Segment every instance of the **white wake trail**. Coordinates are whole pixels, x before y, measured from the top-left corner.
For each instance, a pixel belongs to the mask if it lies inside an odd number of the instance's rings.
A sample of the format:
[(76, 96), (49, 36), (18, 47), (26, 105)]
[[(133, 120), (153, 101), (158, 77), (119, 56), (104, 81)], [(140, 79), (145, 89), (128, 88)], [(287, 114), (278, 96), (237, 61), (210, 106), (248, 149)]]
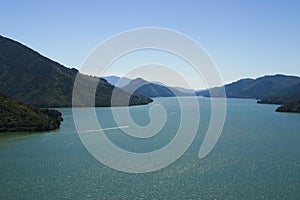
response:
[(125, 125), (127, 126), (119, 126), (106, 128), (100, 129), (96, 129), (90, 130), (80, 131), (80, 133), (88, 133), (100, 131), (113, 130), (120, 129), (124, 129), (129, 128), (129, 125)]

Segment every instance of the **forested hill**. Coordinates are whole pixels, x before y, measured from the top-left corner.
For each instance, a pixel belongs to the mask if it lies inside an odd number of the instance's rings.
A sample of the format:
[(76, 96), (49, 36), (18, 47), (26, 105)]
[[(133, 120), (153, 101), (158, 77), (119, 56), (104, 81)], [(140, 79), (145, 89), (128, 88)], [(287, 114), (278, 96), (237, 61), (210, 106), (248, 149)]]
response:
[[(41, 55), (37, 52), (25, 46), (20, 43), (4, 37), (0, 36), (0, 93), (2, 93), (15, 98), (25, 103), (39, 107), (68, 107), (72, 106), (72, 94), (75, 78), (78, 72), (76, 69), (67, 68), (58, 63), (47, 58)], [(96, 94), (96, 106), (110, 106), (111, 99), (110, 99), (114, 86), (108, 83), (104, 79), (100, 79)], [(133, 95), (118, 89), (118, 97), (126, 99), (130, 96), (130, 100), (129, 105), (137, 105), (150, 103), (152, 100), (144, 96), (133, 94)]]
[[(226, 93), (227, 98), (250, 98), (259, 99), (257, 103), (270, 104), (274, 104), (283, 105), (275, 110), (281, 112), (300, 112), (300, 77), (294, 76), (290, 76), (280, 74), (272, 75), (260, 77), (256, 79), (242, 79), (224, 86)], [(210, 89), (217, 98), (218, 96), (219, 90), (222, 90), (218, 87)], [(209, 97), (210, 95), (208, 90), (203, 91), (199, 91), (198, 95), (206, 96)]]
[(270, 96), (263, 98), (262, 99), (258, 101), (258, 103), (267, 104), (278, 104), (282, 105), (275, 110), (278, 112), (295, 112), (300, 113), (300, 84), (298, 84), (286, 90), (281, 92), (281, 93), (274, 96)]
[(160, 82), (153, 82), (145, 80), (141, 78), (131, 79), (125, 77), (111, 76), (104, 76), (106, 77), (101, 77), (105, 79), (110, 83), (116, 86), (116, 85), (125, 91), (129, 92), (133, 92), (133, 91), (137, 93), (151, 98), (160, 97), (165, 97), (184, 96), (191, 96), (195, 95), (195, 91), (192, 89), (188, 89), (180, 87), (172, 87), (167, 85)]
[[(261, 99), (270, 96), (283, 96), (292, 94), (296, 93), (295, 88), (300, 82), (300, 77), (294, 76), (290, 76), (279, 74), (275, 75), (271, 75), (260, 77), (256, 79), (242, 79), (232, 83), (224, 85), (226, 92), (226, 96), (229, 98), (250, 98)], [(204, 96), (209, 97), (209, 90), (197, 92), (199, 96)], [(218, 96), (218, 90), (223, 91), (217, 87), (211, 89), (214, 95)]]
[(43, 109), (38, 109), (27, 105), (14, 99), (4, 95), (0, 93), (0, 132), (24, 131), (44, 131), (53, 130), (59, 128), (61, 123), (62, 119), (61, 113), (55, 110)]

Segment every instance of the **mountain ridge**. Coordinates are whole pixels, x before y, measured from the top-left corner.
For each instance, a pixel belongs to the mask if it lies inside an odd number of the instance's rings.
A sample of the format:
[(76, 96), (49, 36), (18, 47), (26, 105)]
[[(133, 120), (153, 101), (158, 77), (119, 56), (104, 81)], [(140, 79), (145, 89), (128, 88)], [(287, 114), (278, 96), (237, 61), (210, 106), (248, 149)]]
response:
[[(260, 99), (268, 96), (279, 95), (283, 91), (287, 90), (295, 85), (300, 84), (300, 77), (295, 76), (291, 76), (279, 74), (273, 75), (268, 75), (254, 79), (241, 79), (237, 81), (227, 84), (223, 86), (226, 92), (226, 96), (229, 98), (249, 98)], [(209, 90), (205, 90), (197, 93), (198, 96), (202, 96), (209, 97)], [(218, 90), (222, 90), (219, 87), (209, 89), (215, 93), (213, 94), (218, 94)]]
[(160, 97), (174, 97), (175, 95), (170, 89), (164, 86), (148, 82), (145, 80), (141, 78), (138, 78), (133, 80), (123, 87), (121, 88), (128, 92), (135, 92), (139, 94), (147, 96), (151, 98)]
[[(72, 107), (72, 95), (74, 82), (76, 77), (79, 72), (77, 69), (64, 67), (64, 66), (44, 56), (24, 45), (11, 39), (0, 36), (0, 92), (4, 94), (12, 97), (27, 104), (39, 107)], [(128, 99), (130, 95), (129, 105), (141, 105), (150, 103), (153, 101), (146, 97), (136, 94), (130, 94), (115, 87), (108, 83), (103, 79), (99, 79), (99, 83), (96, 91), (95, 100), (96, 106), (111, 106), (111, 100), (110, 98), (113, 90), (117, 89), (120, 98)], [(82, 75), (88, 78), (90, 76)]]
[[(278, 112), (300, 112), (300, 77), (278, 74), (274, 75), (269, 75), (257, 78), (258, 79), (241, 79), (232, 83), (224, 85), (225, 90), (227, 98), (246, 98), (259, 99), (256, 103), (267, 104), (275, 104), (282, 105), (275, 110)], [(196, 94), (200, 96), (210, 97), (209, 90), (204, 90)], [(215, 96), (213, 97), (218, 97), (218, 90), (221, 90), (220, 87), (210, 89)]]
[(190, 96), (195, 95), (195, 91), (192, 89), (188, 89), (180, 87), (172, 87), (160, 82), (154, 81), (149, 81), (145, 80), (142, 78), (131, 79), (124, 77), (121, 78), (117, 76), (105, 76), (101, 78), (105, 79), (109, 82), (113, 84), (117, 84), (116, 86), (121, 87), (119, 88), (123, 89), (128, 92), (132, 92), (134, 91), (139, 94), (150, 97), (165, 97), (184, 96)]

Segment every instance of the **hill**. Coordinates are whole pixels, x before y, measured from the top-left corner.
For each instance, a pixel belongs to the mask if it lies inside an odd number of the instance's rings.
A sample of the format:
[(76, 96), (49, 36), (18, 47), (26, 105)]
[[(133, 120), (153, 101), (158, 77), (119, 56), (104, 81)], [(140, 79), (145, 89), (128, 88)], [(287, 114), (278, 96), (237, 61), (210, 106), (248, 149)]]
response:
[[(266, 76), (255, 79), (242, 79), (238, 81), (225, 85), (226, 95), (229, 98), (248, 98), (259, 99), (257, 103), (268, 104), (274, 104), (283, 105), (276, 109), (277, 112), (300, 112), (300, 77), (294, 76), (289, 76), (277, 74), (272, 76)], [(209, 91), (207, 90), (197, 92), (197, 95), (202, 96), (209, 97)], [(211, 89), (216, 98), (218, 96), (218, 92), (221, 88), (217, 87)]]
[(275, 110), (278, 112), (295, 112), (300, 113), (300, 92), (297, 92), (299, 93), (285, 95), (283, 96), (269, 96), (262, 99), (258, 101), (258, 103), (265, 104), (275, 104), (282, 105)]
[(284, 104), (276, 109), (277, 112), (289, 112), (300, 113), (300, 98), (296, 99), (293, 101), (289, 103)]
[(150, 97), (165, 97), (184, 96), (188, 96), (195, 95), (195, 91), (191, 89), (187, 89), (179, 87), (171, 87), (162, 83), (158, 82), (153, 82), (147, 81), (141, 78), (134, 79), (134, 80), (124, 77), (121, 78), (117, 76), (108, 76), (104, 77), (101, 77), (105, 79), (110, 83), (114, 85), (118, 84), (117, 86), (124, 90), (128, 92), (132, 92), (134, 91), (139, 94)]
[(107, 80), (107, 82), (115, 86), (119, 86), (117, 87), (121, 88), (128, 84), (133, 80), (125, 77), (123, 77), (121, 78), (117, 76), (103, 76), (105, 77), (100, 77), (102, 78), (106, 80)]
[[(226, 96), (229, 98), (248, 98), (261, 99), (265, 97), (272, 96), (278, 96), (287, 95), (293, 93), (294, 91), (293, 87), (296, 87), (300, 82), (300, 77), (283, 75), (277, 74), (279, 75), (267, 76), (262, 77), (255, 79), (242, 79), (238, 81), (225, 85), (224, 85), (226, 92)], [(209, 93), (208, 90), (203, 90), (205, 91), (198, 92), (197, 95), (202, 96), (209, 97)], [(210, 89), (215, 93), (213, 94), (218, 94), (218, 90), (221, 89), (217, 87)]]
[(174, 97), (175, 95), (170, 89), (164, 86), (153, 83), (148, 82), (140, 78), (138, 78), (131, 81), (131, 82), (122, 88), (123, 89), (128, 92), (134, 92), (134, 91), (139, 94), (147, 96), (151, 98), (154, 97)]
[(44, 131), (53, 130), (59, 128), (62, 120), (61, 113), (55, 110), (43, 109), (38, 109), (27, 105), (7, 96), (0, 94), (0, 132), (25, 131)]
[(291, 87), (286, 89), (286, 90), (280, 92), (273, 96), (271, 96), (265, 97), (258, 101), (258, 103), (265, 104), (275, 104), (282, 105), (275, 110), (278, 112), (295, 112), (300, 113), (300, 84), (298, 84), (296, 85)]
[[(67, 68), (43, 56), (22, 44), (7, 38), (0, 36), (0, 92), (28, 104), (39, 107), (68, 107), (72, 106), (72, 96), (74, 81), (79, 70)], [(95, 102), (96, 106), (110, 106), (112, 90), (116, 88), (103, 79), (99, 79)], [(143, 96), (135, 94), (132, 95), (117, 88), (120, 99), (128, 99), (128, 95), (130, 98), (129, 105), (137, 105), (150, 103), (152, 100)], [(86, 79), (90, 78), (86, 75)]]

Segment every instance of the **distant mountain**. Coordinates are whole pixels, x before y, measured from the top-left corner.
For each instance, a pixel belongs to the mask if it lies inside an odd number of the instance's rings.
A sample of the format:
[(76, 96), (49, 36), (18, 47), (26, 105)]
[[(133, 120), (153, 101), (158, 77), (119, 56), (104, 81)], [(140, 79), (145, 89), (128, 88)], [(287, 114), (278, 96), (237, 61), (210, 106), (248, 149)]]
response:
[(282, 90), (274, 95), (265, 97), (258, 101), (258, 103), (265, 104), (275, 104), (282, 105), (275, 110), (278, 112), (296, 112), (300, 113), (300, 84), (297, 84), (297, 85), (287, 88), (284, 90)]
[(131, 81), (131, 82), (122, 88), (124, 90), (128, 92), (135, 92), (139, 94), (147, 96), (151, 98), (154, 97), (174, 97), (175, 95), (170, 89), (164, 86), (152, 83), (150, 83), (140, 78), (138, 78)]
[[(224, 85), (226, 92), (226, 96), (229, 98), (248, 98), (259, 99), (258, 103), (267, 104), (274, 104), (283, 105), (276, 109), (277, 112), (300, 112), (300, 77), (294, 76), (289, 76), (283, 75), (277, 74), (279, 75), (267, 76), (262, 77), (255, 79), (242, 79), (238, 81), (234, 82), (230, 84)], [(197, 92), (197, 95), (202, 96), (209, 97), (209, 91), (207, 90)], [(218, 87), (210, 89), (214, 95), (214, 96), (218, 97), (218, 94), (221, 89)]]
[(193, 89), (189, 89), (181, 87), (172, 87), (160, 82), (157, 81), (153, 82), (149, 82), (152, 83), (160, 85), (167, 87), (173, 91), (177, 91), (175, 92), (180, 96), (190, 96), (195, 95), (195, 92), (197, 92)]
[(177, 91), (182, 93), (182, 96), (191, 96), (196, 95), (196, 91), (193, 89), (188, 89), (180, 87), (171, 87), (176, 90), (177, 90)]
[[(7, 38), (0, 36), (0, 92), (7, 95), (15, 98), (25, 103), (39, 107), (68, 107), (72, 106), (72, 95), (75, 78), (79, 70), (67, 68), (43, 56), (22, 44)], [(112, 92), (115, 87), (103, 79), (100, 79), (96, 93), (95, 102), (96, 106), (110, 106)], [(125, 102), (129, 99), (129, 105), (137, 105), (150, 103), (152, 100), (144, 96), (136, 94), (132, 95), (117, 88), (118, 94), (118, 98), (125, 100), (119, 102)], [(88, 80), (93, 77), (82, 75), (86, 77), (82, 80)], [(86, 106), (83, 103), (82, 106)]]
[(287, 96), (295, 94), (300, 93), (300, 83), (295, 85), (294, 85), (290, 87), (285, 88), (273, 95), (276, 96)]
[(118, 84), (118, 87), (121, 88), (128, 84), (128, 83), (132, 81), (133, 80), (125, 77), (123, 77), (121, 78), (117, 76), (103, 76), (105, 77), (100, 77), (102, 78), (106, 80), (107, 80), (107, 82), (115, 86)]
[(53, 130), (59, 128), (62, 120), (61, 113), (55, 110), (43, 109), (38, 109), (27, 105), (7, 96), (0, 94), (0, 132), (26, 131), (44, 131)]
[(110, 83), (114, 85), (118, 84), (117, 86), (124, 90), (128, 92), (130, 92), (134, 91), (139, 94), (150, 97), (165, 97), (184, 96), (188, 96), (195, 95), (195, 91), (191, 89), (188, 89), (180, 87), (172, 87), (162, 83), (158, 82), (153, 82), (147, 81), (141, 78), (134, 79), (134, 80), (124, 77), (121, 78), (116, 76), (107, 76), (105, 77), (101, 77), (105, 79)]
[[(298, 84), (300, 84), (300, 77), (292, 76), (281, 75), (277, 74), (279, 75), (267, 76), (262, 77), (255, 79), (242, 79), (236, 82), (231, 83), (224, 86), (226, 91), (226, 96), (229, 98), (250, 98), (261, 99), (265, 97), (272, 96), (280, 96), (295, 93), (293, 87), (297, 87)], [(202, 96), (209, 97), (209, 93), (208, 90), (203, 90), (205, 91), (198, 92), (197, 95)], [(214, 92), (214, 94), (218, 94), (218, 92), (221, 89), (217, 87), (210, 90)]]

